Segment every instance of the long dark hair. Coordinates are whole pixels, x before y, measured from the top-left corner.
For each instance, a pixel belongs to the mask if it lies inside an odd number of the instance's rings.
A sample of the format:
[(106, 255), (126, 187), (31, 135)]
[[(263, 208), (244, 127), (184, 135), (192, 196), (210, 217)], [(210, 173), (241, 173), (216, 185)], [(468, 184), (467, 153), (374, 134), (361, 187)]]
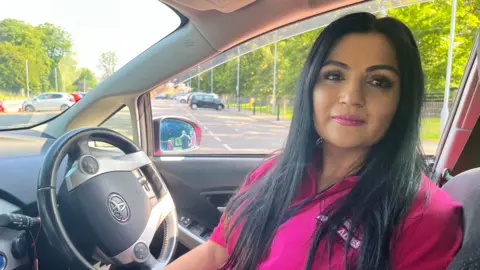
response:
[[(322, 66), (331, 50), (342, 37), (354, 33), (379, 33), (388, 38), (395, 51), (399, 69), (401, 90), (399, 105), (391, 124), (384, 137), (371, 148), (364, 161), (359, 178), (349, 193), (323, 212), (330, 217), (323, 225), (319, 225), (312, 236), (313, 242), (305, 267), (311, 269), (320, 242), (324, 237), (331, 246), (336, 231), (346, 220), (350, 220), (348, 243), (354, 230), (361, 228), (362, 242), (358, 257), (355, 262), (357, 269), (390, 269), (390, 251), (397, 227), (400, 226), (416, 195), (424, 167), (419, 138), (419, 130), (422, 104), (424, 95), (424, 81), (419, 53), (411, 31), (401, 22), (392, 18), (377, 18), (369, 13), (355, 13), (343, 17), (333, 22), (323, 30), (315, 42), (305, 63), (298, 82), (294, 113), (286, 145), (271, 171), (256, 181), (248, 188), (231, 199), (226, 209), (226, 220), (227, 242), (235, 229), (239, 232), (234, 248), (224, 268), (242, 269), (254, 269), (263, 259), (281, 222), (306, 176), (306, 167), (310, 165), (315, 151), (319, 151), (315, 143), (319, 136), (315, 131), (312, 93)], [(345, 263), (351, 268), (351, 259), (347, 257)], [(345, 251), (348, 255), (349, 245), (345, 244)], [(321, 161), (317, 168), (321, 170)]]

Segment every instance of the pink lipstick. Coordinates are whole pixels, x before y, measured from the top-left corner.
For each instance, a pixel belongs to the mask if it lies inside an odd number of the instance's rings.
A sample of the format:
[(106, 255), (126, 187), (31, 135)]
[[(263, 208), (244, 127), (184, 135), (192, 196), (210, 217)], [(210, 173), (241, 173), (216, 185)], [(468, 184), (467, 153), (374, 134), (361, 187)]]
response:
[(334, 120), (341, 125), (350, 126), (360, 126), (364, 124), (366, 122), (359, 117), (355, 115), (333, 115), (332, 118)]

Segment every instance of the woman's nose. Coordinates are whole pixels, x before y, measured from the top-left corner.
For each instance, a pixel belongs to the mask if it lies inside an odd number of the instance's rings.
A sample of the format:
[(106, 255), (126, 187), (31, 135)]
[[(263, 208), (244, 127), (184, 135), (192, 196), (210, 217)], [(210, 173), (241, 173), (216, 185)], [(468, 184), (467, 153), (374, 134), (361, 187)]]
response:
[(340, 95), (339, 102), (343, 104), (352, 106), (361, 107), (365, 105), (365, 100), (364, 87), (363, 82), (360, 81), (362, 80), (352, 80), (349, 82), (345, 83), (343, 88), (341, 91)]

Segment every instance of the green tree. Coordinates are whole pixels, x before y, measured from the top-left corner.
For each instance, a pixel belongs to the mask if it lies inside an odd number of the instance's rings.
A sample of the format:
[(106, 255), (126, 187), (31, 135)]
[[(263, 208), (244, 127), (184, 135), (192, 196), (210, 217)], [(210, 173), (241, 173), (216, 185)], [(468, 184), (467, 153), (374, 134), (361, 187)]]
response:
[[(441, 93), (444, 91), (448, 54), (451, 11), (451, 0), (435, 0), (437, 1), (423, 3), (389, 10), (388, 15), (398, 19), (405, 23), (412, 31), (419, 47), (424, 71), (426, 78), (426, 91), (432, 93)], [(451, 87), (456, 88), (459, 86), (469, 54), (472, 49), (475, 33), (480, 24), (480, 14), (479, 1), (465, 0), (457, 1), (455, 41), (453, 56)]]
[(223, 95), (235, 95), (236, 91), (236, 76), (237, 58), (229, 61), (225, 63), (214, 68), (214, 89), (215, 93)]
[(278, 43), (277, 54), (277, 97), (291, 97), (295, 95), (297, 82), (304, 64), (313, 44), (315, 40), (323, 29), (322, 27), (290, 38), (282, 41)]
[[(54, 25), (50, 23), (45, 23), (36, 27), (36, 31), (41, 39), (41, 46), (44, 51), (49, 57), (52, 61), (49, 79), (50, 79), (51, 88), (55, 87), (55, 79), (57, 79), (57, 84), (61, 84), (63, 82), (59, 77), (58, 70), (60, 61), (65, 57), (71, 53), (72, 43), (70, 34), (61, 28)], [(59, 85), (59, 89), (64, 89), (65, 87)], [(57, 69), (57, 77), (55, 77), (55, 69)]]
[(97, 83), (96, 77), (95, 76), (93, 72), (87, 68), (84, 68), (80, 69), (80, 74), (78, 78), (74, 83), (75, 86), (76, 84), (77, 90), (78, 91), (82, 91), (84, 92), (92, 89), (96, 87)]
[(118, 59), (115, 52), (111, 51), (109, 51), (101, 54), (99, 61), (98, 67), (103, 73), (101, 78), (105, 79), (112, 75), (115, 71), (118, 64)]
[(78, 61), (75, 53), (71, 52), (61, 58), (60, 62), (58, 64), (58, 72), (57, 76), (59, 88), (60, 91), (67, 92), (72, 92), (77, 90), (77, 86), (73, 83), (78, 79), (80, 72), (77, 68)]
[(0, 89), (6, 90), (14, 94), (21, 94), (21, 90), (26, 88), (26, 61), (28, 58), (29, 85), (32, 92), (39, 92), (44, 89), (49, 85), (48, 76), (49, 67), (47, 63), (49, 58), (41, 52), (20, 46), (16, 46), (7, 42), (0, 42)]
[(242, 98), (257, 97), (257, 96), (264, 97), (271, 95), (273, 86), (273, 45), (268, 45), (253, 51), (247, 54), (242, 56), (240, 64), (240, 95)]
[(56, 67), (63, 57), (71, 53), (72, 43), (70, 34), (63, 29), (50, 23), (45, 23), (36, 27), (37, 32), (40, 33), (40, 37), (42, 46), (44, 50), (47, 54), (53, 62)]
[(25, 61), (28, 60), (29, 84), (32, 92), (38, 92), (50, 89), (55, 86), (55, 79), (54, 72), (63, 56), (69, 53), (72, 45), (69, 34), (62, 29), (52, 24), (47, 23), (35, 27), (22, 21), (13, 19), (5, 19), (0, 22), (0, 44), (2, 52), (1, 56), (0, 67), (2, 77), (1, 81), (2, 87), (6, 88), (14, 93), (18, 94), (20, 90), (26, 88), (26, 66)]

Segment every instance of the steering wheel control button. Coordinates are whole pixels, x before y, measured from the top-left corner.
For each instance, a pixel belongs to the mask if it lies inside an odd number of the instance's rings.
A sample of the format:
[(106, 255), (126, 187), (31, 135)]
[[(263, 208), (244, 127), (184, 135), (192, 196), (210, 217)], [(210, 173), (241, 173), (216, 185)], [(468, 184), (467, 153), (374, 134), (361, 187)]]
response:
[(116, 193), (111, 193), (108, 198), (107, 203), (107, 207), (112, 217), (117, 221), (121, 223), (124, 223), (130, 220), (130, 209), (125, 199), (120, 195)]
[(86, 156), (82, 156), (79, 161), (81, 170), (85, 173), (88, 174), (92, 175), (96, 174), (99, 170), (99, 166), (98, 162), (93, 156), (87, 155)]
[(134, 259), (138, 262), (142, 262), (146, 261), (149, 256), (149, 251), (150, 253), (148, 246), (143, 242), (139, 242), (135, 244), (133, 251), (133, 255)]

